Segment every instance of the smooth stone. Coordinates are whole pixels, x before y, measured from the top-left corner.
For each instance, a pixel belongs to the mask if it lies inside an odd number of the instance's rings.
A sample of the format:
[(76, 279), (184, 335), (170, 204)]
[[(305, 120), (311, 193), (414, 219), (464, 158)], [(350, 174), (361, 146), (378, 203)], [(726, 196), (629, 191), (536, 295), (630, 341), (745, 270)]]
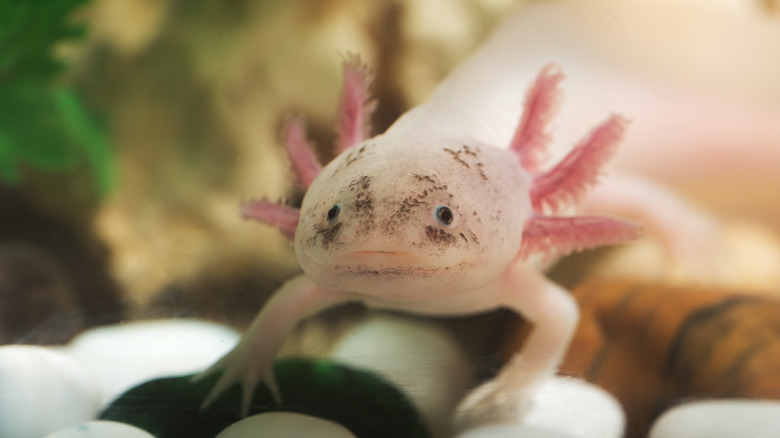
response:
[(723, 438), (744, 437), (748, 438), (771, 437), (780, 437), (780, 401), (736, 399), (723, 399), (704, 401), (690, 402), (668, 410), (651, 426), (650, 438)]
[(580, 379), (569, 377), (554, 377), (545, 382), (540, 388), (529, 409), (522, 417), (521, 424), (557, 431), (576, 438), (619, 438), (623, 436), (626, 422), (625, 414), (619, 402), (610, 394), (597, 386)]
[(99, 382), (101, 394), (101, 402), (104, 407), (127, 390), (151, 379), (199, 372), (204, 370), (233, 348), (240, 336), (237, 332), (225, 326), (203, 321), (183, 319), (169, 319), (165, 320), (141, 321), (93, 329), (83, 333), (62, 350), (86, 366)]
[(97, 383), (87, 370), (78, 362), (67, 356), (43, 347), (23, 345), (9, 345), (0, 347), (0, 437), (27, 438), (39, 438), (55, 431), (94, 419), (100, 408), (100, 395)]
[(456, 436), (455, 438), (574, 438), (574, 436), (557, 430), (544, 429), (539, 427), (520, 424), (500, 424), (480, 427), (469, 430)]
[(371, 370), (393, 383), (411, 399), (424, 418), (434, 436), (440, 436), (449, 429), (451, 412), (463, 396), (470, 382), (468, 362), (458, 344), (450, 333), (436, 324), (395, 315), (375, 314), (352, 329), (339, 340), (330, 353), (330, 357), (348, 365)]
[(233, 424), (218, 434), (216, 438), (253, 438), (257, 437), (292, 438), (308, 437), (329, 438), (356, 438), (349, 430), (338, 424), (319, 418), (297, 413), (287, 412), (270, 412), (249, 417)]
[(80, 425), (60, 430), (43, 438), (156, 438), (142, 429), (126, 424), (120, 422), (96, 420), (83, 423)]

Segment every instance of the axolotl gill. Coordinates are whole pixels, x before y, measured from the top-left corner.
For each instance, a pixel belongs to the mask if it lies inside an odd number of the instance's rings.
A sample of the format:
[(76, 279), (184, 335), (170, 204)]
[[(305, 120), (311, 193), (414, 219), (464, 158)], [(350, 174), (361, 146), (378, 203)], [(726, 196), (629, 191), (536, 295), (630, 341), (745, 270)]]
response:
[[(307, 146), (303, 122), (290, 118), (282, 134), (294, 171), (307, 189), (300, 210), (263, 201), (252, 201), (242, 206), (244, 216), (270, 224), (292, 239), (303, 274), (285, 283), (267, 302), (236, 347), (203, 374), (223, 372), (203, 406), (210, 404), (236, 381), (243, 386), (242, 412), (247, 414), (255, 386), (265, 382), (278, 402), (283, 395), (274, 380), (272, 365), (286, 334), (305, 318), (344, 302), (360, 302), (369, 307), (429, 315), (466, 315), (503, 307), (519, 313), (534, 326), (522, 349), (494, 378), (480, 385), (466, 396), (455, 412), (454, 429), (464, 430), (476, 425), (516, 420), (540, 383), (555, 373), (577, 325), (578, 308), (568, 292), (550, 281), (525, 259), (534, 254), (564, 254), (580, 249), (629, 241), (641, 235), (641, 225), (608, 216), (564, 216), (582, 199), (619, 143), (627, 123), (621, 116), (612, 116), (589, 133), (557, 164), (546, 166), (545, 158), (550, 136), (547, 127), (559, 102), (562, 71), (553, 64), (544, 67), (523, 97), (524, 84), (478, 90), (478, 86), (513, 84), (518, 81), (495, 66), (489, 67), (483, 81), (466, 86), (480, 67), (484, 52), (506, 43), (499, 32), (443, 82), (427, 102), (407, 112), (383, 134), (367, 139), (369, 117), (374, 106), (369, 94), (370, 75), (355, 57), (345, 59), (337, 144), (341, 153), (322, 169)], [(483, 112), (482, 107), (499, 105), (508, 108), (505, 113)], [(494, 73), (503, 79), (493, 82)]]

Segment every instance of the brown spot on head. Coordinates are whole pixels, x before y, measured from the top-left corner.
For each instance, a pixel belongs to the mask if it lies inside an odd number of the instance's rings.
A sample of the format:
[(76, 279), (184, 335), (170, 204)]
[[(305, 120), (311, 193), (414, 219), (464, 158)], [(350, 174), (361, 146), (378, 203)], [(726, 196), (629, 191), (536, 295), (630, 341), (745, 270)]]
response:
[(354, 211), (356, 215), (372, 214), (374, 210), (373, 198), (370, 193), (362, 193), (357, 196), (355, 201), (353, 204)]
[(397, 226), (412, 219), (414, 212), (421, 208), (427, 209), (431, 208), (430, 201), (426, 199), (436, 193), (442, 192), (450, 198), (454, 197), (448, 191), (448, 186), (445, 184), (440, 184), (435, 176), (416, 174), (412, 174), (412, 181), (411, 185), (415, 191), (406, 196), (398, 202), (398, 207), (385, 223), (386, 232), (393, 232)]
[(466, 161), (462, 159), (460, 155), (462, 151), (455, 151), (451, 149), (447, 148), (442, 149), (452, 156), (455, 160), (457, 162), (461, 165), (465, 167), (466, 169), (470, 169), (469, 165)]
[(319, 237), (321, 245), (326, 250), (336, 238), (341, 230), (342, 224), (340, 222), (324, 229), (318, 229), (316, 232), (316, 236)]
[(349, 166), (355, 162), (356, 161), (363, 157), (363, 153), (364, 153), (366, 149), (366, 145), (362, 146), (356, 150), (351, 151), (347, 157), (346, 158), (345, 167)]
[(372, 181), (372, 177), (365, 175), (361, 175), (351, 181), (348, 187), (348, 191), (364, 190), (368, 190), (370, 187)]
[(477, 162), (476, 165), (477, 165), (477, 169), (479, 172), (480, 176), (483, 181), (488, 181), (488, 178), (484, 171), (484, 164), (481, 162)]
[(364, 144), (359, 147), (354, 147), (345, 152), (344, 159), (339, 165), (333, 172), (333, 176), (337, 174), (343, 169), (347, 168), (356, 162), (360, 160), (369, 154), (368, 150), (368, 146), (373, 146), (373, 144), (369, 145)]
[(458, 163), (466, 169), (470, 170), (475, 169), (479, 174), (480, 178), (484, 181), (488, 181), (488, 177), (484, 169), (485, 166), (483, 162), (477, 161), (479, 158), (481, 150), (478, 148), (471, 148), (467, 145), (463, 145), (457, 150), (446, 148), (442, 149), (447, 153)]
[(354, 199), (351, 205), (351, 211), (353, 220), (360, 223), (362, 225), (357, 229), (366, 230), (373, 228), (374, 224), (374, 195), (371, 189), (372, 177), (366, 175), (362, 175), (351, 182), (346, 190), (354, 193)]
[(416, 181), (421, 182), (427, 182), (435, 185), (439, 185), (437, 181), (434, 177), (427, 175), (413, 174), (413, 177)]
[(456, 244), (457, 238), (450, 233), (432, 226), (426, 226), (426, 238), (430, 241), (438, 245), (447, 245), (447, 246)]
[(477, 147), (476, 151), (470, 148), (466, 145), (463, 145), (461, 150), (463, 154), (469, 155), (476, 158), (479, 155), (476, 153), (480, 151)]

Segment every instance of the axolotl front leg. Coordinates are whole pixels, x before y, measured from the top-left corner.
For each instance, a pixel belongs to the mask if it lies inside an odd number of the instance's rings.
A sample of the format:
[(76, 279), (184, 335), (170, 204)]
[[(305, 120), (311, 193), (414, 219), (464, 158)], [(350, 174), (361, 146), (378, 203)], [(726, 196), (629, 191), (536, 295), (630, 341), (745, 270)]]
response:
[(483, 288), (479, 293), (487, 300), (492, 301), (495, 306), (511, 309), (520, 315), (534, 327), (524, 343), (521, 352), (517, 353), (501, 370), (498, 375), (471, 391), (459, 405), (455, 412), (453, 427), (456, 432), (483, 424), (517, 421), (528, 407), (540, 384), (554, 375), (567, 349), (578, 323), (579, 311), (576, 302), (568, 292), (548, 280), (538, 272), (530, 268), (521, 260), (517, 260), (499, 278)]
[(463, 298), (447, 304), (433, 305), (427, 310), (424, 305), (411, 307), (400, 304), (375, 303), (355, 294), (321, 288), (302, 276), (295, 277), (284, 284), (265, 305), (245, 333), (238, 345), (201, 375), (199, 379), (218, 372), (223, 373), (201, 406), (207, 406), (214, 402), (226, 389), (236, 383), (242, 386), (241, 412), (244, 417), (249, 414), (252, 396), (257, 385), (265, 383), (278, 404), (283, 400), (273, 373), (273, 362), (287, 334), (305, 319), (329, 308), (349, 302), (365, 300), (368, 307), (428, 314), (467, 314), (483, 308), (504, 307), (515, 311), (533, 324), (534, 328), (523, 349), (495, 378), (477, 388), (460, 404), (455, 417), (456, 428), (462, 431), (475, 424), (506, 421), (518, 417), (537, 385), (552, 375), (563, 357), (578, 320), (578, 308), (569, 293), (549, 281), (518, 259), (496, 280)]
[(281, 395), (273, 373), (272, 365), (287, 334), (303, 320), (328, 308), (357, 299), (353, 294), (321, 288), (301, 275), (286, 282), (269, 300), (254, 320), (236, 347), (197, 378), (199, 379), (217, 372), (222, 372), (221, 376), (201, 406), (205, 407), (209, 405), (232, 384), (239, 382), (242, 387), (242, 416), (248, 415), (254, 388), (260, 383), (265, 383), (277, 403), (281, 403)]
[(428, 314), (467, 314), (482, 309), (504, 307), (512, 310), (527, 319), (534, 327), (520, 354), (516, 355), (495, 378), (477, 388), (458, 406), (454, 422), (457, 430), (464, 430), (473, 425), (505, 421), (518, 417), (538, 385), (554, 373), (565, 352), (578, 320), (578, 308), (570, 294), (541, 275), (518, 259), (499, 278), (459, 300), (427, 308), (423, 305), (407, 306), (400, 304), (375, 303), (355, 294), (321, 288), (302, 276), (295, 277), (284, 284), (263, 307), (234, 349), (204, 372), (199, 379), (221, 371), (221, 376), (203, 403), (204, 407), (210, 405), (231, 385), (240, 383), (242, 390), (241, 414), (248, 415), (255, 388), (260, 383), (266, 384), (276, 402), (281, 403), (281, 393), (274, 377), (272, 365), (287, 334), (305, 319), (329, 308), (349, 302), (365, 300), (368, 306), (383, 309)]

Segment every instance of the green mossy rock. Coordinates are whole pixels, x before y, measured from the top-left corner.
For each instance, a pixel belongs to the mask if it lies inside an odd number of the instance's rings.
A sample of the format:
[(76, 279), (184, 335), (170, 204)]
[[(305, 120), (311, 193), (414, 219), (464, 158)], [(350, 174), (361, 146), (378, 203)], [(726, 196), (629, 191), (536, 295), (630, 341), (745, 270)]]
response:
[[(273, 364), (283, 401), (281, 405), (276, 405), (266, 387), (261, 385), (255, 392), (249, 415), (272, 411), (287, 411), (303, 413), (339, 423), (359, 437), (429, 437), (422, 419), (405, 395), (389, 383), (370, 372), (356, 370), (331, 362), (300, 359), (282, 359)], [(123, 422), (146, 430), (158, 438), (213, 438), (221, 431), (240, 419), (240, 386), (234, 385), (207, 409), (202, 411), (198, 408), (217, 380), (217, 375), (192, 383), (192, 376), (165, 378), (147, 382), (126, 392), (103, 412), (100, 419)]]

